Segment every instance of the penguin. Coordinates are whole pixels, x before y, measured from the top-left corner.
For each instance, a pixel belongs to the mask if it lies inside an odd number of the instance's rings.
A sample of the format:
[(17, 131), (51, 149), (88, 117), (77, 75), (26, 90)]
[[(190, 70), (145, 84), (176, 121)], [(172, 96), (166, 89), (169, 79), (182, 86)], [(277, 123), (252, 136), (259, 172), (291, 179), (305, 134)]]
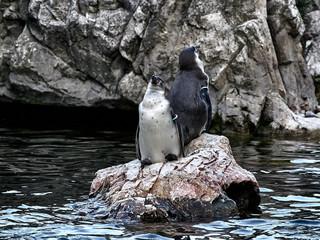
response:
[(203, 63), (198, 57), (199, 44), (191, 47), (187, 47), (179, 54), (179, 69), (169, 93), (167, 97), (173, 110), (179, 117), (177, 121), (181, 124), (184, 140), (184, 145), (186, 145), (192, 140), (198, 137), (203, 133), (209, 131), (212, 119), (212, 107), (209, 95), (209, 80), (208, 76), (204, 71)]
[(165, 96), (165, 83), (159, 76), (153, 76), (150, 80), (145, 94), (143, 100), (139, 105), (139, 123), (136, 134), (136, 146), (137, 156), (143, 166), (154, 163), (177, 160), (180, 156), (184, 156), (183, 145), (183, 136), (181, 128), (177, 123), (178, 115), (174, 114), (168, 101)]

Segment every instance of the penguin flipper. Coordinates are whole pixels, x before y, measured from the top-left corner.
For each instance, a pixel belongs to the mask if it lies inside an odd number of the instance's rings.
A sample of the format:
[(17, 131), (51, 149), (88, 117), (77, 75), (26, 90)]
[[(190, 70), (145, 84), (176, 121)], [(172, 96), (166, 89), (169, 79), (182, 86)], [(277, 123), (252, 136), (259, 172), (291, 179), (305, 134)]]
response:
[(176, 124), (178, 129), (180, 142), (180, 145), (182, 156), (185, 157), (184, 148), (184, 137), (182, 127), (180, 123), (178, 121)]
[(173, 113), (173, 111), (171, 108), (171, 113), (173, 121), (177, 130), (179, 137), (180, 151), (183, 157), (185, 157), (184, 150), (184, 137), (181, 124), (179, 123), (178, 119), (178, 115)]
[(136, 131), (136, 136), (135, 140), (136, 144), (136, 154), (138, 159), (141, 160), (141, 153), (139, 143), (139, 135), (140, 129), (139, 124)]
[(205, 125), (205, 128), (202, 133), (204, 132), (208, 132), (210, 128), (212, 120), (212, 108), (211, 101), (209, 95), (208, 86), (206, 86), (201, 88), (200, 93), (201, 98), (204, 102), (206, 106), (207, 110), (207, 121)]

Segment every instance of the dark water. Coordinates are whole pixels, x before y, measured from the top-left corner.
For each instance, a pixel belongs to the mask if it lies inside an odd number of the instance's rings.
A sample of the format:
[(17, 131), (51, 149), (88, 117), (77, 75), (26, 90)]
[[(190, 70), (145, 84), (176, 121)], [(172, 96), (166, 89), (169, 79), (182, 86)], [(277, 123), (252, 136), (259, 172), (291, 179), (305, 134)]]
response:
[(240, 165), (254, 173), (261, 187), (261, 213), (250, 213), (245, 219), (236, 216), (223, 219), (216, 219), (209, 223), (146, 224), (94, 219), (89, 216), (84, 216), (77, 210), (88, 201), (88, 192), (95, 173), (98, 169), (127, 162), (135, 158), (134, 131), (116, 132), (92, 130), (32, 130), (2, 127), (0, 133), (0, 239), (320, 239), (320, 153), (319, 140), (308, 140), (308, 138), (278, 138), (260, 137), (248, 138), (230, 137), (232, 148), (235, 158)]

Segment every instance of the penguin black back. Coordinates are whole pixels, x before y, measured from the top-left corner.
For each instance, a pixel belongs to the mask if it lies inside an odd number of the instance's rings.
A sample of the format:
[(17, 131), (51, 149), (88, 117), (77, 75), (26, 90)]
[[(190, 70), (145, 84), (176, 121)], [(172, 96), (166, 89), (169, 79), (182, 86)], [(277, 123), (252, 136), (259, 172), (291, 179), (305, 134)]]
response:
[(184, 136), (184, 143), (185, 145), (205, 131), (209, 130), (211, 119), (211, 104), (208, 92), (208, 77), (203, 68), (203, 63), (199, 58), (197, 53), (200, 46), (196, 44), (196, 46), (186, 48), (180, 53), (179, 60), (179, 70), (177, 74), (172, 87), (167, 97), (175, 113), (178, 114), (178, 120), (182, 128)]

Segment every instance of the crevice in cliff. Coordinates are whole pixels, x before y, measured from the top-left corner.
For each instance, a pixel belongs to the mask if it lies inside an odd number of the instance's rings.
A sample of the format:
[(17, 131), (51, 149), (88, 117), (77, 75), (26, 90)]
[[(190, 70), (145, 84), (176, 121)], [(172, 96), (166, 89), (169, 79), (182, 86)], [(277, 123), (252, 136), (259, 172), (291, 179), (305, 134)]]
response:
[[(245, 44), (241, 43), (240, 43), (237, 49), (233, 52), (231, 54), (229, 58), (222, 69), (223, 70), (220, 70), (218, 74), (215, 78), (213, 82), (213, 79), (210, 83), (214, 86), (222, 86), (226, 85), (222, 83), (223, 76), (225, 75), (227, 71), (230, 67), (231, 65), (240, 53), (245, 46)], [(217, 88), (218, 90), (222, 90), (218, 87)]]

